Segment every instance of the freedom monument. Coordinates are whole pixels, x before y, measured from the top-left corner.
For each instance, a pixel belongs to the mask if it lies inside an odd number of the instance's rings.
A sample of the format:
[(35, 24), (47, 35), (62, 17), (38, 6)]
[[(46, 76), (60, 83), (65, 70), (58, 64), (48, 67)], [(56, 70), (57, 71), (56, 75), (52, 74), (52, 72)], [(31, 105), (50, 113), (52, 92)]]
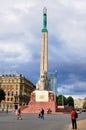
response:
[(41, 54), (40, 63), (40, 76), (38, 82), (36, 84), (36, 90), (31, 93), (31, 98), (27, 108), (23, 110), (29, 113), (37, 113), (43, 108), (45, 111), (46, 113), (49, 108), (52, 112), (55, 112), (56, 110), (56, 100), (54, 92), (51, 89), (51, 81), (48, 77), (48, 37), (47, 22), (47, 9), (45, 6), (43, 9), (43, 21), (42, 36)]

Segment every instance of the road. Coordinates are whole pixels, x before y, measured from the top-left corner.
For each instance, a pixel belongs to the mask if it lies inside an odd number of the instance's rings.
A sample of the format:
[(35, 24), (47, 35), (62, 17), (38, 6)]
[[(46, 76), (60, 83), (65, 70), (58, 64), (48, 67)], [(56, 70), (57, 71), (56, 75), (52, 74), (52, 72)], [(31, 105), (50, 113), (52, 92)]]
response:
[[(0, 130), (67, 130), (68, 127), (71, 122), (70, 117), (70, 115), (68, 114), (56, 114), (58, 115), (48, 114), (50, 115), (45, 114), (45, 119), (43, 120), (39, 119), (37, 114), (22, 114), (23, 120), (17, 120), (15, 114), (16, 113), (0, 113)], [(79, 114), (79, 116), (78, 120), (85, 119), (86, 119), (86, 112), (81, 113), (83, 114)]]

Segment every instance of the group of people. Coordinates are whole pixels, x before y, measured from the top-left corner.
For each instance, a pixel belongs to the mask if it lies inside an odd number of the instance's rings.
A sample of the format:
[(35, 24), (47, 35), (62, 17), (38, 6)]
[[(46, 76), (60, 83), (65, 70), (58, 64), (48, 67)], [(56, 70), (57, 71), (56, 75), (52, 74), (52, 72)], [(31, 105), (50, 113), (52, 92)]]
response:
[[(77, 129), (77, 124), (76, 120), (78, 117), (78, 115), (75, 109), (73, 108), (70, 114), (71, 116), (72, 125), (72, 129)], [(42, 109), (39, 113), (38, 117), (44, 120), (44, 109), (42, 107)]]
[[(72, 129), (77, 129), (77, 124), (76, 120), (78, 117), (78, 115), (75, 109), (73, 108), (70, 114), (71, 116), (72, 125)], [(38, 118), (40, 118), (44, 120), (44, 109), (42, 108), (38, 115)], [(17, 111), (16, 109), (16, 113), (17, 119), (22, 119), (21, 115), (21, 111), (20, 107)]]
[(38, 117), (44, 120), (44, 109), (42, 107), (42, 109), (39, 113)]

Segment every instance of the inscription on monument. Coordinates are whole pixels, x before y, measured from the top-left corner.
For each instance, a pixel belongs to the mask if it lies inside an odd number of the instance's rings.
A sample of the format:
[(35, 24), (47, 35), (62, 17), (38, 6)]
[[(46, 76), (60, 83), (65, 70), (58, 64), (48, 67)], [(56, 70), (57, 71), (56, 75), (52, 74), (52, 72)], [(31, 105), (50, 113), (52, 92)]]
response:
[(39, 102), (48, 102), (48, 91), (36, 91), (36, 101)]

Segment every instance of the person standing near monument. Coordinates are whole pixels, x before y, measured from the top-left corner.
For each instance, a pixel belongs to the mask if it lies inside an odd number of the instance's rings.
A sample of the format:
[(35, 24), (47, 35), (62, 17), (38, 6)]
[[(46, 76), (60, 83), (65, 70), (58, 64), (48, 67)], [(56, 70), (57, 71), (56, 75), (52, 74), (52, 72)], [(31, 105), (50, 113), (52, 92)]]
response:
[(72, 129), (77, 129), (77, 124), (76, 120), (77, 116), (76, 117), (77, 114), (74, 108), (73, 108), (70, 114), (71, 116), (72, 125)]
[(41, 114), (41, 119), (45, 120), (44, 119), (44, 109), (42, 107)]

